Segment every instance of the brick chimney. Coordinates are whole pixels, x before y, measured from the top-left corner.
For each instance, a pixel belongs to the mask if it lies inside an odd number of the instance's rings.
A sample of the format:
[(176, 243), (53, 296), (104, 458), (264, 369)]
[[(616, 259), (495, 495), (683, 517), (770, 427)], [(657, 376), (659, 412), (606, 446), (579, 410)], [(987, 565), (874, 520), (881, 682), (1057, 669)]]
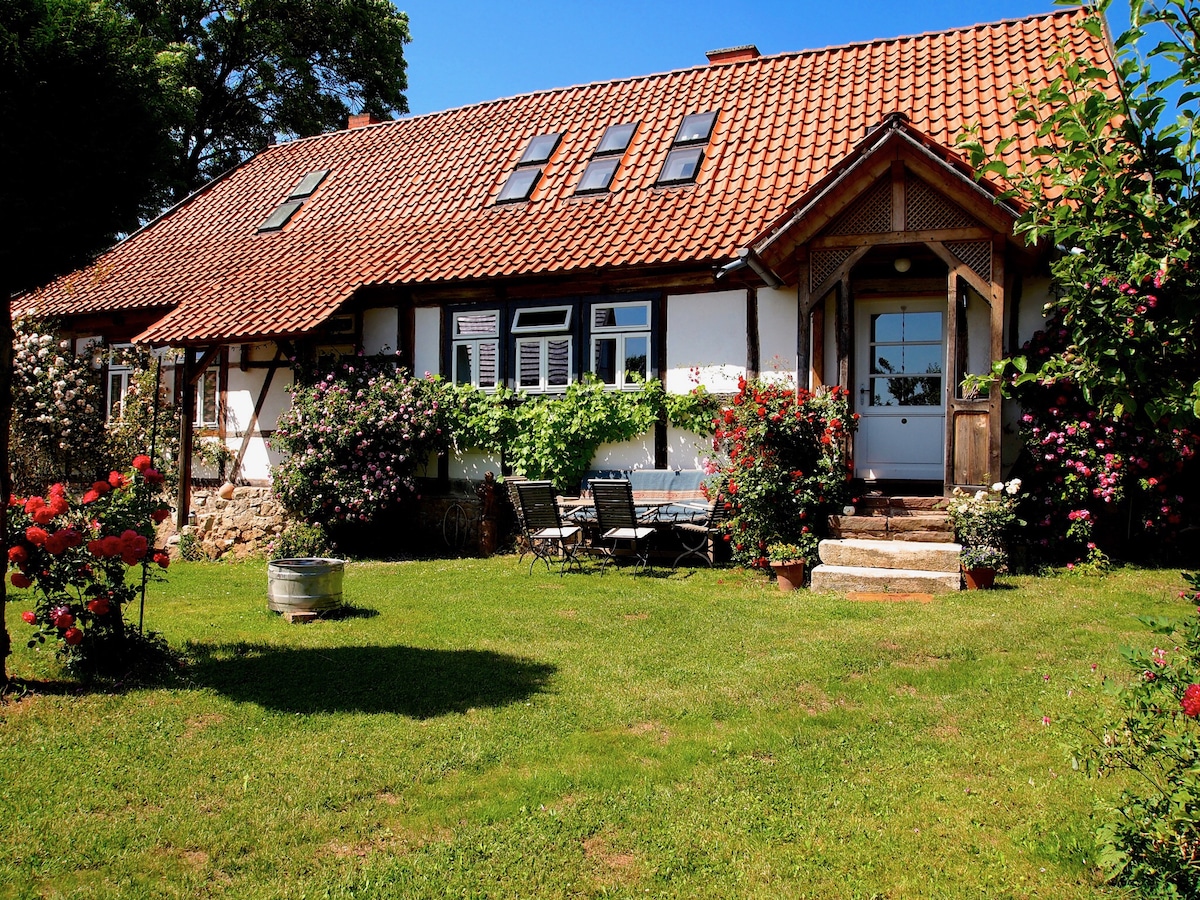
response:
[(709, 64), (729, 63), (755, 59), (761, 55), (757, 47), (752, 44), (707, 51), (706, 56)]
[(351, 115), (348, 118), (347, 129), (351, 130), (371, 125), (380, 124), (387, 120), (376, 117), (372, 114), (367, 113)]

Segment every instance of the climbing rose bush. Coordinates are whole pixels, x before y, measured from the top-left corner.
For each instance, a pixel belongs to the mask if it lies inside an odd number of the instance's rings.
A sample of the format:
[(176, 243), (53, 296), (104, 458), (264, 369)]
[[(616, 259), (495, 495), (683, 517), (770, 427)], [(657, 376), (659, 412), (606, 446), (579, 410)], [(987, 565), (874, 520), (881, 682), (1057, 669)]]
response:
[(441, 383), (434, 379), (415, 379), (388, 360), (353, 358), (313, 384), (294, 387), (291, 408), (279, 418), (271, 446), (286, 457), (273, 471), (274, 491), (288, 510), (312, 523), (328, 526), (369, 523), (418, 495), (414, 475), (437, 452), (448, 448)]
[(796, 544), (810, 564), (815, 562), (818, 540), (826, 534), (828, 515), (840, 509), (848, 498), (852, 468), (847, 452), (847, 439), (857, 426), (857, 415), (850, 414), (847, 390), (838, 386), (813, 392), (789, 384), (739, 379), (739, 392), (715, 420), (714, 449), (725, 458), (707, 489), (718, 494), (728, 510), (725, 535), (735, 561), (761, 568), (768, 567), (768, 546), (779, 543)]
[(1188, 586), (1179, 597), (1193, 607), (1185, 617), (1141, 617), (1141, 621), (1157, 635), (1153, 649), (1123, 649), (1130, 677), (1117, 689), (1118, 718), (1087, 729), (1095, 739), (1078, 754), (1089, 774), (1099, 777), (1122, 773), (1132, 773), (1099, 829), (1100, 861), (1112, 880), (1137, 888), (1141, 897), (1194, 897), (1200, 895), (1200, 825), (1195, 812), (1200, 803), (1200, 613), (1200, 575), (1184, 573)]
[(123, 610), (137, 595), (139, 584), (128, 579), (128, 569), (150, 562), (165, 570), (169, 562), (166, 551), (154, 548), (155, 526), (171, 514), (161, 495), (162, 475), (151, 467), (150, 457), (138, 455), (126, 472), (112, 471), (107, 479), (96, 481), (74, 502), (61, 482), (51, 486), (44, 496), (10, 497), (7, 554), (11, 585), (32, 592), (33, 608), (22, 612), (22, 619), (35, 630), (29, 646), (52, 641), (70, 669), (82, 673), (114, 671), (126, 663), (130, 645)]

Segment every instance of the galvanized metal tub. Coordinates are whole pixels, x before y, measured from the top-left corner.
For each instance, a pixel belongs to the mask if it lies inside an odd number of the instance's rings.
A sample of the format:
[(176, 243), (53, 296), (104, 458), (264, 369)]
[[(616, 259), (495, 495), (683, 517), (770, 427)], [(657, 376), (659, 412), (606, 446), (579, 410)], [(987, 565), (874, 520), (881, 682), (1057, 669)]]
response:
[(328, 612), (339, 608), (342, 604), (342, 584), (345, 561), (340, 559), (320, 558), (290, 558), (270, 561), (268, 565), (268, 609), (281, 613)]

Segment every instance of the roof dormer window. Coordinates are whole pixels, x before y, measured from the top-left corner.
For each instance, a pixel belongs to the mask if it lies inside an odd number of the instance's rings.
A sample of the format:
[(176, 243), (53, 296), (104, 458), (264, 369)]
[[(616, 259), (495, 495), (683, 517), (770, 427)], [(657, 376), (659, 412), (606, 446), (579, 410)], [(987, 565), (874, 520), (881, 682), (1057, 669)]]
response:
[(543, 165), (550, 159), (561, 139), (561, 133), (548, 133), (532, 138), (496, 199), (497, 203), (519, 202), (528, 200), (541, 177)]
[(280, 231), (300, 207), (306, 199), (312, 196), (328, 174), (328, 170), (319, 170), (307, 173), (286, 198), (258, 228), (258, 232)]
[(607, 128), (591, 160), (585, 170), (576, 189), (576, 194), (599, 193), (608, 191), (623, 156), (639, 123), (634, 122), (614, 125)]
[(717, 115), (716, 111), (692, 114), (685, 117), (674, 140), (657, 183), (661, 185), (681, 184), (695, 181), (704, 158), (704, 149), (710, 139)]

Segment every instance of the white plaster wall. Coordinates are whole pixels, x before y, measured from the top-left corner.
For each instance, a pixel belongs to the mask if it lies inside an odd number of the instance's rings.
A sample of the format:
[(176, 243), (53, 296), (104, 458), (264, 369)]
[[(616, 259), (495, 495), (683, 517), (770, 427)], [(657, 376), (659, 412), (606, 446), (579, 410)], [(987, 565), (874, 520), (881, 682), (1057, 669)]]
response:
[(699, 368), (699, 382), (712, 392), (723, 393), (737, 392), (737, 379), (746, 372), (746, 338), (745, 291), (738, 290), (671, 296), (667, 298), (666, 353), (664, 384), (667, 390), (676, 393), (686, 393), (696, 386), (694, 368)]
[[(965, 375), (984, 375), (989, 373), (991, 366), (990, 353), (991, 309), (989, 304), (983, 297), (973, 290), (967, 290), (966, 323), (967, 339)], [(961, 396), (961, 386), (956, 384), (953, 389)]]
[(394, 308), (373, 308), (363, 312), (363, 353), (368, 356), (386, 353), (393, 353), (397, 350), (398, 326), (398, 310)]
[(824, 301), (825, 310), (824, 349), (824, 370), (822, 374), (822, 382), (826, 385), (838, 385), (838, 366), (836, 336), (836, 293), (831, 293)]
[(414, 310), (415, 337), (414, 344), (414, 374), (421, 375), (426, 373), (441, 374), (441, 314), (438, 308), (419, 307)]
[[(469, 451), (463, 454), (451, 457), (449, 461), (449, 477), (453, 480), (468, 480), (474, 484), (482, 482), (487, 472), (491, 472), (498, 478), (502, 473), (500, 459), (479, 451)], [(432, 466), (427, 474), (431, 476), (436, 475), (437, 469), (435, 456)]]
[(667, 436), (668, 458), (668, 469), (694, 469), (703, 468), (705, 462), (714, 457), (711, 437), (706, 438), (669, 424)]
[(1053, 298), (1050, 289), (1051, 282), (1048, 277), (1026, 279), (1018, 312), (1018, 334), (1014, 345), (1018, 350), (1024, 342), (1030, 339), (1035, 332), (1043, 328), (1045, 324), (1044, 308)]
[(758, 296), (760, 368), (763, 379), (795, 380), (797, 355), (797, 300), (795, 290), (779, 289), (759, 289)]
[[(270, 467), (279, 462), (280, 454), (270, 451), (268, 445), (269, 437), (260, 433), (274, 431), (279, 416), (290, 407), (290, 392), (293, 382), (293, 372), (285, 362), (275, 373), (241, 465), (239, 478), (254, 482), (270, 480)], [(236, 454), (242, 445), (245, 432), (249, 426), (268, 370), (255, 368), (243, 371), (237, 366), (241, 350), (233, 349), (230, 354), (230, 363), (226, 388), (227, 434), (226, 444)], [(274, 357), (275, 348), (273, 344), (252, 345), (250, 356), (251, 360), (269, 360)]]
[(615, 469), (627, 470), (642, 469), (655, 469), (654, 438), (652, 431), (640, 437), (627, 442), (603, 444), (598, 447), (589, 468), (598, 470)]

